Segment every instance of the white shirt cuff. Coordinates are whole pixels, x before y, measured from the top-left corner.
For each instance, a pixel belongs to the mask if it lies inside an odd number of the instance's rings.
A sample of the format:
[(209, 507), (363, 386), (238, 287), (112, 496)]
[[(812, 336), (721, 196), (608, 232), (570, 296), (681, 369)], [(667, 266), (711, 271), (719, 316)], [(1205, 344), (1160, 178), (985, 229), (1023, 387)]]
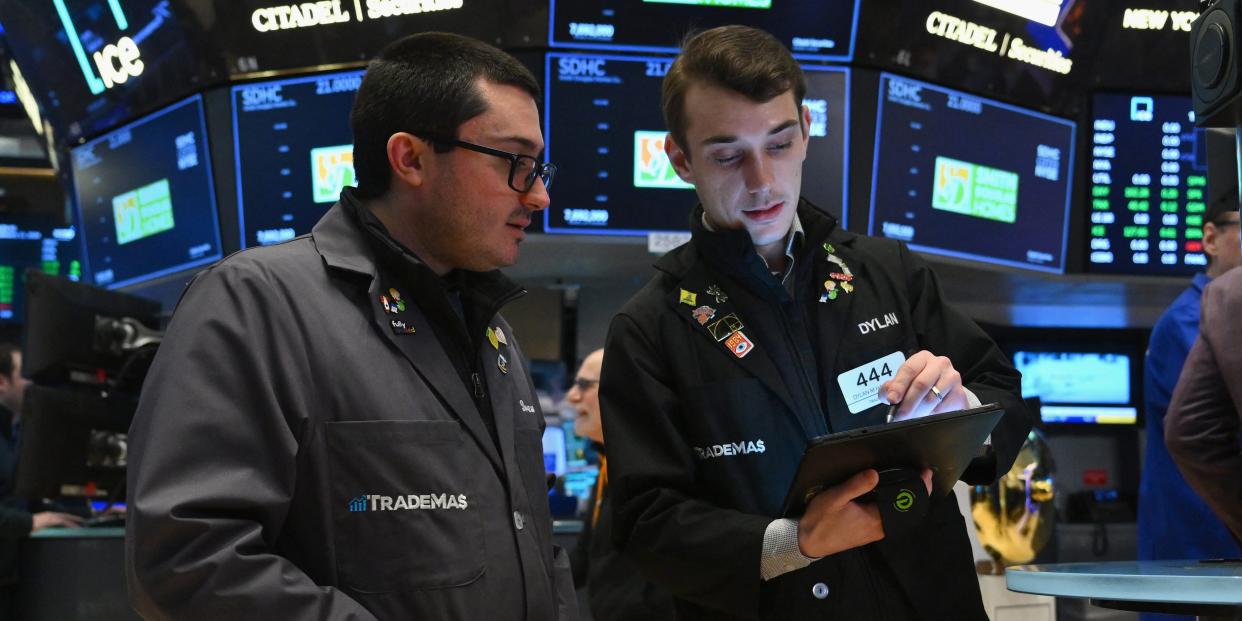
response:
[(791, 519), (778, 519), (771, 522), (765, 530), (761, 560), (761, 576), (764, 581), (770, 580), (786, 573), (803, 568), (820, 559), (803, 555), (798, 544), (798, 522)]

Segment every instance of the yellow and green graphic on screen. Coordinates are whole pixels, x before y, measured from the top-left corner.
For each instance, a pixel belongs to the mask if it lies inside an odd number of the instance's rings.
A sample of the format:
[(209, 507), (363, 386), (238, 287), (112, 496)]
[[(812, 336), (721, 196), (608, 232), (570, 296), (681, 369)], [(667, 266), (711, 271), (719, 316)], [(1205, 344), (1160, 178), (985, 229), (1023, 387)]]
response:
[(313, 198), (314, 203), (335, 203), (344, 187), (355, 185), (355, 174), (353, 166), (353, 149), (352, 144), (313, 148), (310, 152), (312, 170)]
[(118, 244), (124, 244), (165, 231), (170, 230), (174, 227), (174, 223), (169, 180), (166, 178), (113, 197), (112, 204)]
[(975, 217), (1009, 223), (1016, 222), (1019, 175), (1012, 172), (944, 157), (937, 157), (932, 202), (932, 208)]
[(738, 8), (771, 9), (772, 0), (642, 0), (646, 3), (677, 4)]
[(668, 132), (638, 130), (634, 134), (634, 161), (633, 186), (641, 188), (693, 189), (693, 186), (681, 180), (672, 166), (664, 149), (664, 142)]

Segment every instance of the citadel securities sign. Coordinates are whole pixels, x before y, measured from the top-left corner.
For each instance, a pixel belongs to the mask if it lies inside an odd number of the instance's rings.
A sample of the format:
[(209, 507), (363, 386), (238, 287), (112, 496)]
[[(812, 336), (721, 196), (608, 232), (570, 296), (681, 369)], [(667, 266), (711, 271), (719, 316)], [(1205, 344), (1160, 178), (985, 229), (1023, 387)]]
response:
[(351, 4), (340, 0), (320, 0), (322, 1), (272, 6), (256, 9), (251, 15), (251, 26), (258, 32), (268, 32), (313, 27), (328, 26), (341, 23), (459, 9), (463, 8), (465, 0), (364, 0), (353, 0)]
[(932, 11), (926, 19), (926, 30), (930, 34), (1028, 64), (1064, 75), (1070, 73), (1072, 66), (1072, 60), (1064, 57), (1060, 51), (1053, 49), (1041, 49), (1027, 45), (1023, 39), (1015, 36), (938, 11)]

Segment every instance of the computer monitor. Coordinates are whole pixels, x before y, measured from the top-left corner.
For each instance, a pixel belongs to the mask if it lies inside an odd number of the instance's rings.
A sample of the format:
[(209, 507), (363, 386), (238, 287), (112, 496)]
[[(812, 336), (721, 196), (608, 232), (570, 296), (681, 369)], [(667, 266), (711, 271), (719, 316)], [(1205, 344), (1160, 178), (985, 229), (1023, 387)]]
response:
[(353, 139), (350, 123), (350, 111), (364, 72), (358, 70), (243, 84), (231, 88), (239, 229), (242, 247), (276, 243), (311, 231), (314, 225), (337, 200), (343, 187), (355, 184), (353, 164)]
[(566, 435), (566, 430), (562, 427), (555, 425), (546, 425), (542, 438), (545, 472), (559, 477), (565, 474), (567, 466)]
[[(643, 235), (655, 231), (689, 231), (689, 213), (698, 200), (692, 186), (679, 179), (664, 151), (666, 132), (660, 101), (661, 83), (672, 62), (670, 58), (564, 53), (549, 53), (546, 58), (545, 117), (546, 157), (559, 167), (551, 192), (552, 206), (543, 212), (545, 232), (602, 235)], [(805, 70), (808, 88), (804, 103), (811, 111), (810, 141), (802, 179), (802, 195), (826, 211), (842, 218), (847, 189), (849, 70), (841, 67), (807, 66)]]
[(915, 250), (1002, 265), (1056, 273), (1064, 272), (1075, 143), (1076, 123), (888, 73), (881, 75), (877, 118), (869, 234), (905, 241)]
[[(116, 352), (107, 346), (113, 342), (96, 327), (99, 319), (132, 319), (151, 330), (157, 329), (160, 304), (148, 299), (93, 287), (61, 277), (30, 271), (27, 276), (26, 285), (27, 303), (23, 351), (23, 373), (37, 383), (60, 384), (76, 378), (88, 384), (106, 384), (118, 377), (129, 358), (129, 354)], [(134, 382), (141, 383), (141, 377), (135, 377)]]
[(73, 227), (52, 227), (30, 226), (23, 223), (0, 223), (0, 323), (22, 323), (25, 317), (25, 282), (28, 269), (55, 275), (64, 275), (72, 280), (81, 278), (81, 269), (76, 232)]
[(1191, 100), (1188, 96), (1144, 94), (1096, 94), (1092, 96), (1092, 136), (1089, 192), (1088, 267), (1091, 272), (1142, 275), (1191, 275), (1206, 268), (1207, 259), (1202, 242), (1205, 211), (1211, 200), (1207, 190), (1208, 169), (1205, 130), (1195, 127)]
[(1022, 349), (1013, 352), (1012, 357), (1015, 366), (1022, 375), (1022, 394), (1024, 398), (1038, 397), (1041, 402), (1041, 421), (1046, 424), (1131, 425), (1138, 423), (1140, 409), (1138, 369), (1142, 361), (1131, 352), (1102, 348), (1084, 351), (1076, 348), (1058, 350), (1044, 349), (1034, 350)]
[(71, 149), (72, 173), (80, 226), (86, 255), (87, 281), (98, 286), (117, 288), (209, 263), (221, 257), (221, 243), (202, 97), (195, 95)]
[(643, 0), (636, 2), (617, 0), (552, 0), (548, 44), (557, 47), (657, 52), (675, 52), (686, 34), (694, 27), (701, 30), (729, 24), (745, 24), (757, 27), (773, 34), (800, 59), (847, 61), (852, 60), (859, 13), (859, 0), (807, 1), (801, 2), (762, 0)]
[(121, 500), (127, 462), (127, 431), (137, 404), (137, 396), (102, 392), (81, 387), (50, 387), (36, 384), (28, 387), (23, 404), (20, 448), (16, 468), (15, 494), (20, 498), (33, 500), (66, 496)]

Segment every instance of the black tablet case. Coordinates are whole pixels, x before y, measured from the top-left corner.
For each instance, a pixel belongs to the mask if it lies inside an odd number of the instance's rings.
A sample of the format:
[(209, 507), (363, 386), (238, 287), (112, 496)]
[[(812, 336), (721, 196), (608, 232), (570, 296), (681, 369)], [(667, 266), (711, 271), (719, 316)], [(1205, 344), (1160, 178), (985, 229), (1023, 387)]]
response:
[(801, 515), (809, 498), (822, 489), (840, 484), (858, 472), (870, 468), (879, 470), (902, 467), (931, 468), (933, 472), (932, 499), (947, 495), (1005, 412), (996, 404), (988, 404), (976, 408), (944, 413), (887, 424), (860, 428), (819, 437), (809, 443), (785, 502), (784, 516), (793, 517)]

